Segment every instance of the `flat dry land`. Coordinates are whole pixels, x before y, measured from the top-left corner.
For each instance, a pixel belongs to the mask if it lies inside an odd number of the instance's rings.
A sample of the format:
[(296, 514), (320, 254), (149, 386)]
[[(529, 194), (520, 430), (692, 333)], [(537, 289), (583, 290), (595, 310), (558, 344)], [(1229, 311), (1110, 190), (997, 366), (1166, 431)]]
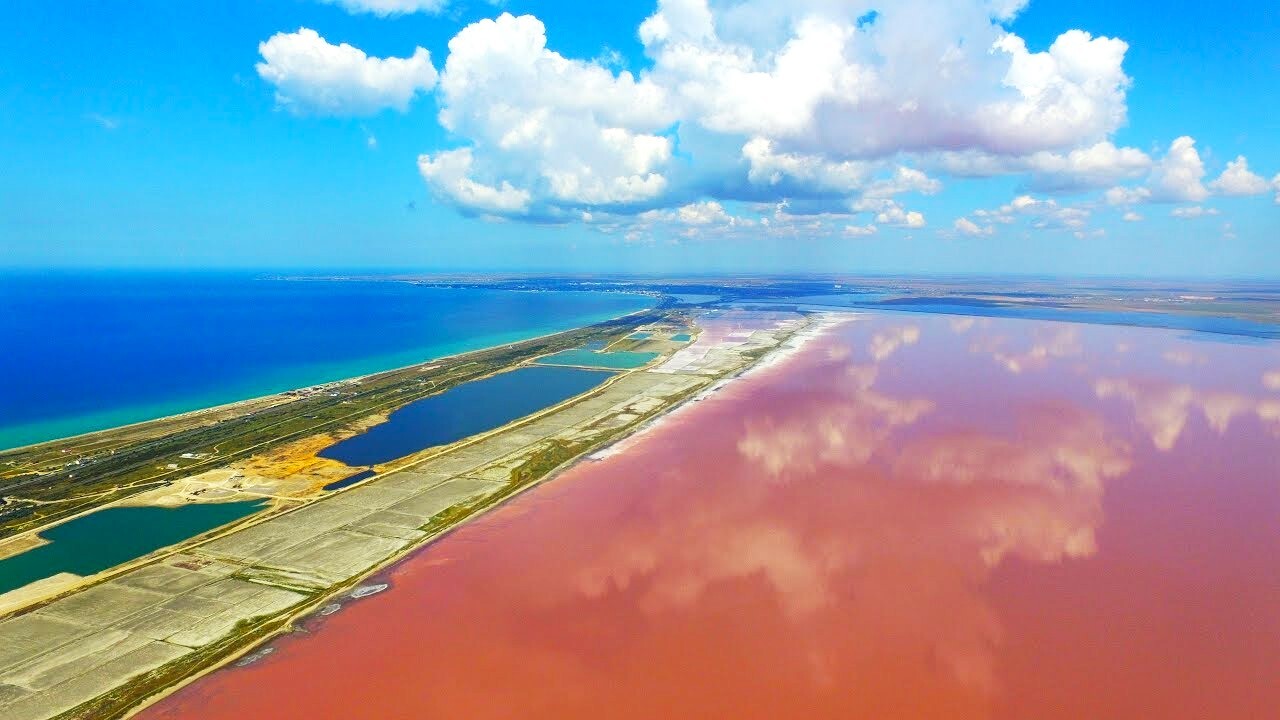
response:
[(771, 321), (768, 329), (736, 333), (729, 342), (706, 337), (657, 366), (624, 373), (584, 395), (501, 428), (458, 443), (346, 489), (167, 554), (28, 611), (0, 621), (0, 716), (10, 720), (34, 720), (57, 717), (117, 718), (152, 696), (242, 653), (266, 637), (288, 629), (291, 621), (351, 591), (364, 578), (472, 515), (531, 486), (577, 458), (633, 431), (650, 419), (748, 366), (807, 326), (810, 320), (796, 316)]

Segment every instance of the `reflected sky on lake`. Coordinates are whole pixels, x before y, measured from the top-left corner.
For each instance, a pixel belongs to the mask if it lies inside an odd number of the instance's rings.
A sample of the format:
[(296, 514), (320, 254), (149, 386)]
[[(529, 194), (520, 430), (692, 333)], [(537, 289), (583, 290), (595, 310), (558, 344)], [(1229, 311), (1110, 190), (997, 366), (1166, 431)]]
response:
[(420, 552), (388, 573), (394, 589), (341, 612), (252, 667), (216, 673), (144, 716), (197, 718), (354, 716), (495, 718), (814, 717), (1078, 718), (1083, 717), (1239, 718), (1264, 716), (1280, 704), (1274, 670), (1280, 663), (1280, 407), (1280, 346), (1198, 342), (1174, 331), (1016, 320), (888, 314), (864, 314), (814, 340), (788, 361), (748, 375), (707, 400), (687, 406), (619, 452), (571, 471)]

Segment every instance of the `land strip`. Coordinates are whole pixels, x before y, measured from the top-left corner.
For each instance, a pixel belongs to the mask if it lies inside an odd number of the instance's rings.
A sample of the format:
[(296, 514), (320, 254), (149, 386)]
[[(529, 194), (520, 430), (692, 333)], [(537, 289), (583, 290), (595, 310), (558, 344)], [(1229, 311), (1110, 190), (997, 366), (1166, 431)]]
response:
[(661, 307), (578, 329), (431, 361), (395, 370), (81, 436), (0, 452), (0, 539), (26, 532), (36, 532), (50, 525), (252, 455), (265, 453), (292, 441), (340, 429), (358, 419), (386, 413), (415, 400), (482, 377), (539, 356), (577, 347), (592, 341), (616, 342), (641, 325), (666, 319), (672, 311)]
[(287, 630), (295, 619), (318, 608), (340, 605), (362, 579), (471, 517), (528, 488), (573, 461), (621, 437), (714, 384), (741, 371), (809, 325), (810, 321), (797, 316), (764, 329), (735, 333), (733, 341), (686, 348), (656, 367), (623, 373), (589, 393), (299, 507), (182, 548), (0, 623), (0, 716), (7, 718), (120, 718), (146, 699), (204, 670), (237, 657), (272, 634)]

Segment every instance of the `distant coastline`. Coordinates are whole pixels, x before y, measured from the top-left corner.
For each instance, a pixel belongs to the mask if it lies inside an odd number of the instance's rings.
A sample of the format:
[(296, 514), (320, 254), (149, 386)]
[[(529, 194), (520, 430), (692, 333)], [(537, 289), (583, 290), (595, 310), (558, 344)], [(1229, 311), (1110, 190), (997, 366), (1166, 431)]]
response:
[[(556, 292), (553, 299), (531, 308), (527, 294), (503, 290), (426, 289), (405, 283), (363, 283), (356, 282), (305, 283), (309, 288), (341, 288), (344, 295), (351, 286), (399, 287), (398, 291), (357, 298), (368, 313), (353, 310), (347, 318), (316, 313), (327, 328), (298, 327), (297, 318), (284, 317), (277, 327), (270, 318), (274, 308), (253, 305), (245, 309), (253, 328), (200, 327), (211, 335), (210, 346), (227, 345), (222, 361), (249, 364), (232, 372), (198, 353), (192, 364), (208, 363), (210, 372), (203, 376), (198, 367), (187, 370), (190, 384), (163, 394), (150, 387), (148, 373), (168, 373), (175, 363), (157, 359), (155, 367), (107, 367), (101, 382), (81, 378), (73, 371), (59, 378), (56, 364), (44, 372), (42, 352), (54, 357), (79, 354), (69, 362), (93, 368), (95, 349), (106, 343), (131, 342), (113, 327), (91, 328), (78, 348), (33, 346), (14, 362), (21, 376), (65, 393), (66, 407), (59, 408), (57, 394), (49, 399), (53, 413), (35, 392), (3, 402), (4, 425), (0, 425), (0, 451), (245, 401), (306, 387), (355, 378), (472, 351), (517, 342), (629, 314), (658, 304), (656, 297), (634, 293)], [(362, 348), (371, 336), (383, 344), (379, 352), (355, 353), (342, 342), (327, 339), (313, 354), (306, 351), (319, 334), (353, 335), (352, 344)], [(275, 347), (236, 349), (237, 339), (250, 332), (275, 336), (276, 344), (299, 345), (265, 358)], [(132, 327), (143, 326), (130, 359), (148, 361), (145, 345), (165, 343), (165, 333), (146, 327), (143, 318)], [(41, 317), (9, 318), (7, 336), (32, 343)], [(104, 294), (137, 293), (137, 278), (125, 277), (117, 287), (95, 275), (91, 288)], [(3, 302), (16, 313), (38, 311), (40, 307), (26, 308), (13, 299), (17, 292), (42, 292), (33, 279), (26, 287), (4, 293)], [(234, 293), (244, 292), (242, 283), (284, 284), (282, 280), (243, 277), (217, 289)], [(96, 409), (72, 391), (104, 393)], [(126, 301), (120, 311), (149, 311), (145, 302)], [(154, 281), (167, 285), (157, 292), (166, 292), (174, 277), (161, 275)], [(125, 386), (136, 383), (140, 399), (131, 399)], [(414, 316), (418, 312), (431, 327), (420, 327)], [(58, 288), (48, 291), (78, 293), (82, 288)], [(227, 342), (216, 338), (223, 330), (232, 336)], [(171, 323), (170, 318), (158, 318), (157, 328)], [(379, 307), (382, 297), (395, 308)], [(255, 294), (247, 302), (261, 303)], [(239, 322), (233, 312), (227, 322)], [(404, 295), (417, 292), (421, 299)]]

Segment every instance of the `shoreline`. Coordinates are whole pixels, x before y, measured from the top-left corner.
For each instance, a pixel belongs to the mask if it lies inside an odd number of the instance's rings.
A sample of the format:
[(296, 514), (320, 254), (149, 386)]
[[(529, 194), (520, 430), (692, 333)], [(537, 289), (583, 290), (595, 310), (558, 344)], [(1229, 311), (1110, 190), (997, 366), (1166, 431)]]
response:
[[(174, 432), (183, 432), (192, 428), (213, 426), (227, 420), (248, 417), (260, 411), (287, 406), (306, 397), (289, 397), (288, 393), (314, 388), (339, 387), (399, 373), (428, 370), (436, 365), (464, 360), (469, 356), (501, 351), (528, 343), (536, 343), (603, 324), (615, 322), (654, 311), (653, 306), (563, 330), (445, 355), (425, 361), (336, 381), (234, 402), (156, 419), (92, 432), (28, 446), (25, 451), (54, 452), (60, 444), (79, 445), (114, 441), (112, 435), (118, 433), (127, 436), (119, 440), (131, 443), (152, 441)], [(64, 524), (111, 507), (128, 506), (135, 495), (131, 494), (89, 507), (4, 537), (4, 543), (21, 542), (20, 538), (43, 538), (42, 533)], [(275, 508), (286, 500), (269, 496), (265, 496)], [(193, 423), (187, 427), (170, 428), (165, 426), (184, 422)], [(13, 451), (0, 451), (0, 457), (25, 450), (18, 449)], [(224, 499), (228, 502), (242, 498), (238, 495)], [(132, 432), (138, 435), (126, 437)], [(219, 418), (222, 413), (228, 417)]]
[(851, 311), (821, 311), (808, 314), (821, 318), (810, 326), (796, 332), (784, 342), (765, 354), (752, 364), (738, 372), (715, 382), (691, 396), (646, 421), (629, 434), (583, 457), (582, 460), (596, 462), (627, 450), (630, 444), (651, 430), (676, 419), (679, 414), (697, 403), (712, 397), (736, 380), (754, 375), (781, 365), (803, 350), (811, 341), (819, 339), (833, 329), (856, 319), (862, 313)]
[[(24, 586), (14, 591), (31, 590), (17, 606), (10, 602), (0, 609), (0, 617), (5, 617), (32, 604), (28, 595), (37, 596), (39, 602), (106, 580), (139, 565), (152, 562), (188, 546), (280, 516), (325, 496), (313, 498), (285, 498), (270, 494), (236, 492), (226, 497), (204, 502), (215, 503), (262, 500), (270, 506), (231, 523), (93, 574), (75, 578), (73, 582), (38, 588)], [(650, 307), (567, 329), (443, 356), (427, 361), (311, 387), (338, 387), (385, 375), (429, 369), (441, 364), (463, 360), (468, 356), (494, 352), (528, 343), (535, 343), (569, 333), (576, 333), (599, 325), (612, 323), (653, 312), (654, 308)], [(174, 507), (153, 503), (139, 503), (137, 493), (91, 507), (3, 538), (0, 548), (13, 549), (9, 553), (0, 553), (0, 560), (18, 556), (50, 542), (43, 534), (57, 527), (98, 512), (120, 507)], [(418, 464), (433, 456), (479, 440), (576, 402), (576, 397), (554, 404), (538, 412), (473, 436), (429, 450), (427, 456), (415, 453), (384, 466), (378, 476), (399, 470), (406, 459), (409, 465)], [(294, 399), (279, 393), (147, 422), (159, 424), (177, 419), (224, 412), (248, 405), (259, 405), (253, 410), (281, 406)], [(487, 372), (472, 381), (526, 366), (529, 360)], [(588, 395), (594, 394), (632, 370), (610, 371), (614, 376)], [(137, 426), (123, 426), (78, 437), (91, 437), (96, 434), (115, 432)], [(143, 490), (141, 496), (152, 491)], [(158, 435), (164, 428), (157, 428)]]
[(462, 358), (470, 354), (510, 347), (521, 343), (545, 339), (562, 333), (580, 329), (602, 322), (621, 319), (653, 310), (654, 306), (562, 329), (489, 345), (427, 358), (421, 361), (328, 381), (301, 386), (218, 404), (94, 430), (59, 437), (7, 448), (0, 448), (0, 456), (20, 452), (26, 452), (55, 443), (87, 440), (102, 434), (142, 428), (152, 423), (164, 423), (198, 418), (200, 415), (234, 411), (252, 404), (263, 403), (265, 408), (295, 400), (288, 394), (310, 390), (317, 390), (327, 386), (361, 382), (380, 375), (428, 366), (434, 363)]
[[(241, 659), (261, 651), (275, 641), (297, 632), (301, 624), (316, 614), (320, 610), (380, 575), (426, 551), (436, 543), (473, 522), (507, 506), (527, 493), (553, 481), (583, 462), (593, 462), (626, 449), (632, 441), (673, 416), (739, 379), (753, 374), (757, 369), (773, 367), (784, 362), (831, 328), (848, 320), (820, 321), (793, 333), (787, 340), (768, 350), (746, 366), (698, 391), (691, 392), (637, 425), (624, 435), (597, 448), (568, 459), (527, 484), (473, 512), (362, 572), (331, 592), (319, 595), (287, 615), (263, 622), (278, 623), (279, 627), (176, 683), (147, 696), (124, 712), (120, 718), (134, 718), (147, 709), (190, 687), (203, 678), (218, 671), (232, 667)], [(503, 426), (462, 441), (463, 445), (511, 430), (577, 402), (585, 396), (580, 396)], [(654, 369), (642, 367), (624, 371), (586, 395), (593, 395), (630, 373)], [(424, 463), (425, 459), (418, 460), (384, 474), (391, 474)], [(439, 451), (443, 454), (453, 450), (452, 445)], [(822, 317), (832, 313), (813, 313)], [(372, 478), (353, 487), (370, 482)], [(394, 592), (395, 586), (386, 589)]]

